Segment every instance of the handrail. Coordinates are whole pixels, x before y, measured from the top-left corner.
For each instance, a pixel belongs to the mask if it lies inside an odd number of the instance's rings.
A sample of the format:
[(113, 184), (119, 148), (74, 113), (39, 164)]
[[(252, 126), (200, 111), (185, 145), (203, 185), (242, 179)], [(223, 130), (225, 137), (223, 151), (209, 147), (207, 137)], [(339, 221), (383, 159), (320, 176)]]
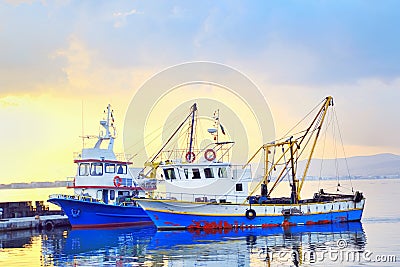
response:
[[(247, 198), (247, 196), (230, 195), (226, 194), (221, 195), (213, 194), (197, 194), (173, 192), (157, 192), (156, 196), (152, 197), (155, 199), (161, 199), (174, 200), (185, 201), (184, 199), (191, 199), (192, 202), (194, 202), (217, 203), (219, 199), (220, 203), (224, 203), (223, 201), (226, 203), (231, 203), (238, 204), (242, 202), (244, 198)], [(233, 202), (230, 200), (234, 199), (234, 201)], [(231, 202), (226, 202), (228, 200)], [(184, 196), (188, 197), (184, 198)]]
[(49, 196), (49, 198), (66, 199), (78, 200), (82, 200), (87, 202), (98, 203), (104, 203), (102, 200), (90, 197), (90, 196), (73, 195), (57, 194), (53, 194)]

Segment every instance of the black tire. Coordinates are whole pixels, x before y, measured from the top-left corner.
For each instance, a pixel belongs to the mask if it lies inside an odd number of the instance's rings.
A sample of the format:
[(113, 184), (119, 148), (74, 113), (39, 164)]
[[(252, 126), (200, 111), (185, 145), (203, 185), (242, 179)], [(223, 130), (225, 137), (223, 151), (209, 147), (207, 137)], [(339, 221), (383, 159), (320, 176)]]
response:
[(256, 217), (256, 213), (255, 210), (251, 209), (247, 210), (246, 211), (245, 216), (250, 220), (254, 219)]

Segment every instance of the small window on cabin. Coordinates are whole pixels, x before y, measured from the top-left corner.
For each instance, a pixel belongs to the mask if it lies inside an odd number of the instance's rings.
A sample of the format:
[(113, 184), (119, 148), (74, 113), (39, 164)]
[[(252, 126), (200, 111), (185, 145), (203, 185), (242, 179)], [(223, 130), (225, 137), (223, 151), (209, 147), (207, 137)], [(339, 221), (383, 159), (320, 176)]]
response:
[(236, 184), (236, 191), (243, 191), (243, 187), (241, 183), (237, 183), (239, 184)]
[(189, 177), (188, 173), (188, 169), (184, 169), (184, 171), (186, 179), (188, 179), (188, 175)]
[(121, 164), (117, 164), (117, 174), (127, 174), (127, 165)]
[(129, 191), (118, 191), (118, 197), (129, 196)]
[(218, 168), (218, 177), (221, 178), (227, 178), (227, 171), (225, 167), (221, 167), (223, 168)]
[(169, 169), (164, 169), (165, 178), (168, 180), (170, 179), (173, 180), (171, 179), (176, 179), (174, 168), (167, 168)]
[(102, 176), (103, 174), (103, 168), (102, 163), (96, 162), (91, 164), (91, 175), (94, 176)]
[(208, 178), (214, 178), (213, 170), (210, 168), (206, 168), (204, 169), (205, 177)]
[(90, 168), (89, 163), (80, 163), (79, 166), (79, 175), (82, 176), (88, 176), (89, 174), (89, 170)]
[(102, 193), (103, 195), (102, 190), (97, 190), (96, 194), (96, 198), (98, 199), (102, 199)]
[(109, 163), (105, 163), (105, 173), (115, 173), (115, 164)]
[(199, 169), (195, 168), (193, 169), (192, 170), (193, 174), (192, 179), (201, 179), (201, 177)]
[(110, 190), (110, 200), (114, 200), (115, 198), (115, 191), (114, 190)]

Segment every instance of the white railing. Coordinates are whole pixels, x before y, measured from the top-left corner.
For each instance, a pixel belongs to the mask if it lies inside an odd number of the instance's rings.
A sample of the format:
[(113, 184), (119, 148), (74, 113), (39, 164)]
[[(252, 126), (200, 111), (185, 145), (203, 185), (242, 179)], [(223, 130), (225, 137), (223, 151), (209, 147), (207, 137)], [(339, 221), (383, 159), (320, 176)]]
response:
[[(132, 159), (133, 158), (131, 154), (119, 153), (114, 153), (115, 156), (117, 161), (131, 161)], [(73, 158), (76, 160), (82, 160), (82, 152), (73, 152)]]
[(53, 194), (48, 197), (50, 198), (62, 199), (71, 200), (78, 200), (87, 202), (100, 203), (104, 203), (102, 200), (90, 197), (90, 196), (72, 195), (57, 194)]
[(241, 204), (245, 201), (246, 197), (247, 196), (232, 195), (224, 194), (226, 195), (206, 194), (197, 194), (183, 193), (161, 192), (157, 192), (154, 196), (155, 199), (165, 199), (172, 200), (197, 202), (220, 203), (224, 203)]

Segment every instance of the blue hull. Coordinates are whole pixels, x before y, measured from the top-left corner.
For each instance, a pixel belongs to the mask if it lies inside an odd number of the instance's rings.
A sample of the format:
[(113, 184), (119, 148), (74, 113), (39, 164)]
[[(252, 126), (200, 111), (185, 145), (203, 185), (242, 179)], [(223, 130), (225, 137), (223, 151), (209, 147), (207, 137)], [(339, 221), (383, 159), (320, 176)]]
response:
[(277, 216), (259, 215), (252, 219), (250, 219), (243, 215), (233, 216), (211, 216), (166, 212), (150, 210), (146, 210), (146, 211), (158, 229), (180, 228), (185, 229), (211, 229), (226, 228), (224, 229), (235, 228), (268, 227), (279, 226), (308, 225), (324, 224), (359, 221), (361, 220), (363, 209), (358, 209), (356, 210), (351, 210), (338, 212), (334, 212), (314, 214), (295, 215), (285, 216), (281, 215)]
[(92, 228), (115, 227), (120, 227), (140, 225), (151, 225), (153, 224), (150, 218), (142, 208), (137, 206), (120, 206), (107, 204), (96, 202), (91, 202), (73, 199), (51, 198), (48, 201), (61, 207), (64, 212), (68, 217), (71, 225), (74, 228)]

